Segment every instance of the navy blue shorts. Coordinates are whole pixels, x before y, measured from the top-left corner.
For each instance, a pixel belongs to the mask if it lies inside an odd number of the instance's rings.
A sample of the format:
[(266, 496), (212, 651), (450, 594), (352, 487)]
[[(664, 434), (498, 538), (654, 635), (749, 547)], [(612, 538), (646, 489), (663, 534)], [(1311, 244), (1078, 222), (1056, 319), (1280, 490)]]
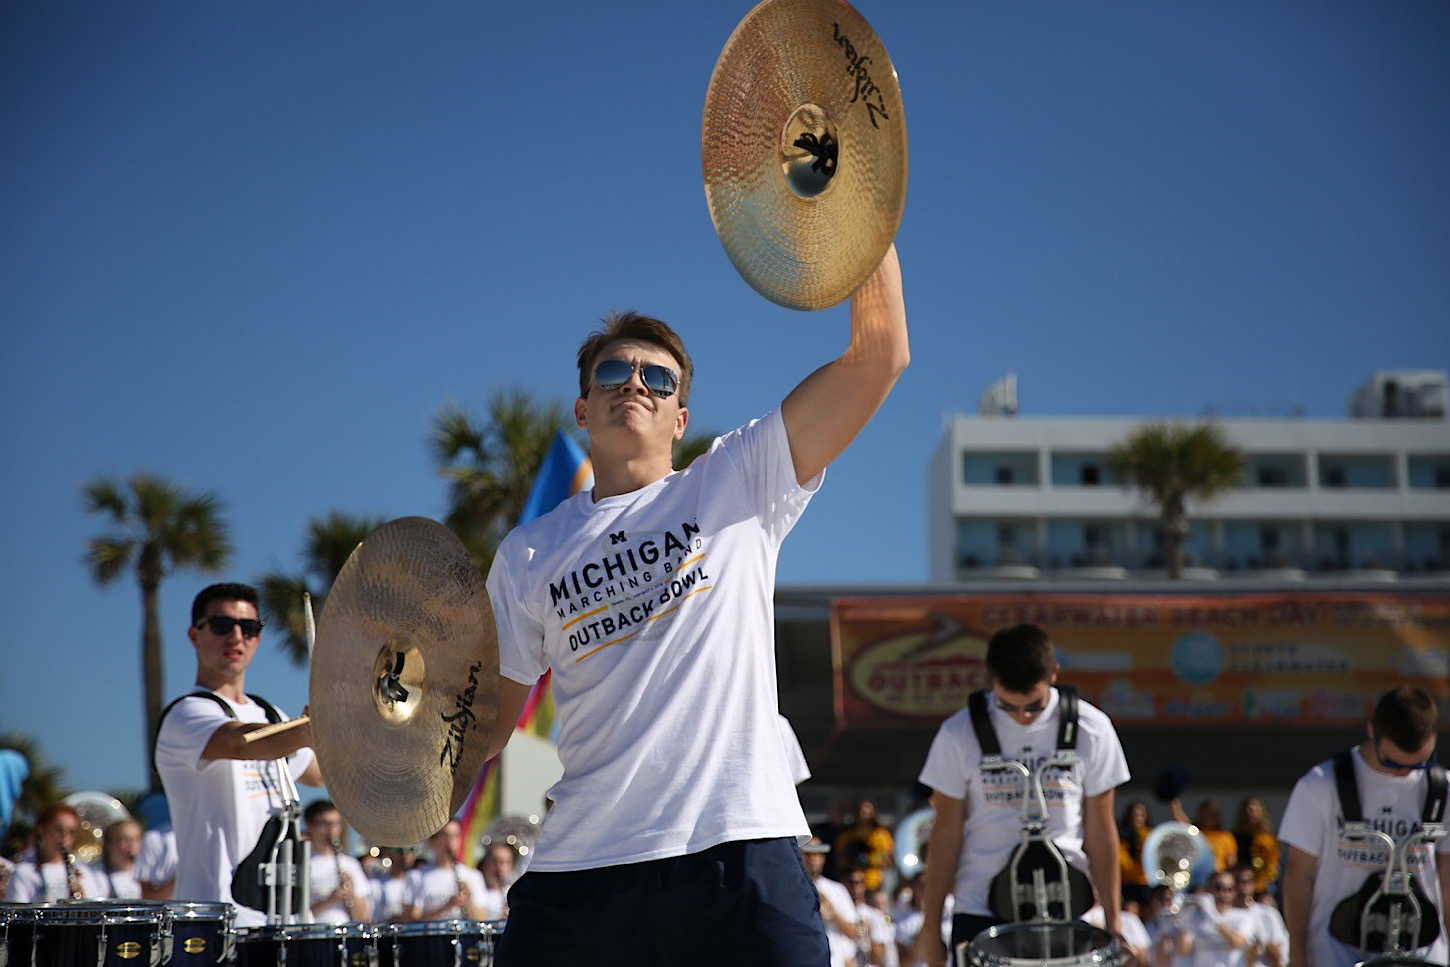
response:
[(509, 919), (495, 951), (496, 967), (576, 967), (580, 964), (640, 967), (692, 966), (828, 967), (829, 955), (817, 891), (807, 875), (794, 838), (729, 842), (697, 853), (646, 862), (571, 872), (526, 872), (508, 891)]

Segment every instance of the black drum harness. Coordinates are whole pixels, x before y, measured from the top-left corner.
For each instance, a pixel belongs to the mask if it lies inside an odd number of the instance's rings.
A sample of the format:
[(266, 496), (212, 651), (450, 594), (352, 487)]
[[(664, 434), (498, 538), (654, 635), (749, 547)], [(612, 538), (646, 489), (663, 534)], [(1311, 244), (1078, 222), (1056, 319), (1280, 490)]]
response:
[(1366, 953), (1396, 953), (1427, 947), (1440, 936), (1439, 914), (1408, 868), (1408, 853), (1419, 845), (1436, 842), (1447, 834), (1444, 819), (1447, 797), (1447, 777), (1445, 767), (1436, 761), (1427, 767), (1427, 787), (1420, 825), (1397, 844), (1389, 834), (1372, 828), (1363, 818), (1351, 749), (1337, 753), (1333, 760), (1334, 776), (1344, 822), (1344, 838), (1350, 842), (1383, 844), (1389, 851), (1385, 871), (1372, 873), (1358, 891), (1341, 901), (1332, 912), (1328, 932), (1337, 940)]
[(1093, 906), (1093, 888), (1086, 874), (1069, 863), (1047, 833), (1048, 809), (1042, 785), (1043, 774), (1049, 769), (1070, 769), (1080, 761), (1076, 751), (1078, 732), (1078, 694), (1071, 686), (1056, 686), (1059, 697), (1056, 752), (1033, 769), (1020, 762), (1003, 757), (999, 740), (988, 716), (989, 689), (975, 690), (967, 699), (971, 723), (983, 755), (980, 770), (1016, 772), (1024, 779), (1021, 842), (1015, 847), (1005, 868), (994, 877), (989, 890), (989, 905), (994, 915), (1006, 921), (1040, 920), (1058, 922), (1076, 919)]

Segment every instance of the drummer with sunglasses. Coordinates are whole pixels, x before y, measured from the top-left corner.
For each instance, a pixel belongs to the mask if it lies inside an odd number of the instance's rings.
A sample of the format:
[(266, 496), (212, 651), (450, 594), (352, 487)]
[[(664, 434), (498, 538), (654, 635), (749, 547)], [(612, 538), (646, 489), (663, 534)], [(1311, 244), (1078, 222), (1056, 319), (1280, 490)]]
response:
[[(985, 753), (966, 707), (941, 723), (918, 779), (933, 790), (930, 801), (936, 812), (927, 852), (924, 910), (927, 924), (939, 923), (947, 894), (953, 895), (952, 949), (1005, 920), (992, 912), (989, 894), (992, 882), (1007, 866), (1022, 837), (1022, 806), (1026, 783), (1020, 775), (984, 767)], [(1120, 894), (1119, 839), (1114, 809), (1115, 789), (1131, 777), (1115, 727), (1107, 715), (1086, 701), (1077, 701), (1076, 765), (1046, 773), (1043, 784), (1048, 813), (1046, 833), (1071, 866), (1086, 875), (1102, 912), (1104, 929), (1115, 935), (1120, 932)], [(1057, 748), (1062, 694), (1056, 686), (1059, 667), (1049, 635), (1036, 625), (1023, 624), (997, 631), (988, 642), (985, 661), (990, 687), (985, 703), (986, 715), (1004, 758), (1034, 768)], [(923, 929), (916, 940), (916, 957), (934, 967), (945, 964), (949, 954), (939, 931)]]
[[(1316, 766), (1298, 780), (1291, 794), (1278, 835), (1289, 848), (1282, 888), (1284, 917), (1289, 933), (1290, 967), (1351, 967), (1363, 959), (1358, 949), (1331, 937), (1330, 922), (1338, 904), (1360, 891), (1368, 876), (1384, 870), (1387, 858), (1384, 845), (1351, 842), (1344, 837), (1345, 817), (1335, 773), (1334, 758)], [(1431, 767), (1435, 765), (1440, 716), (1436, 700), (1422, 689), (1401, 685), (1380, 696), (1367, 727), (1367, 735), (1349, 754), (1361, 818), (1399, 843), (1421, 828)], [(1445, 897), (1450, 891), (1450, 840), (1449, 836), (1434, 844), (1422, 842), (1408, 853), (1409, 872), (1434, 907), (1421, 913), (1436, 922), (1438, 936), (1429, 947), (1413, 951), (1413, 955), (1444, 965), (1450, 952), (1446, 939)]]
[(510, 889), (510, 918), (495, 955), (499, 967), (595, 964), (826, 966), (829, 954), (816, 894), (796, 848), (809, 834), (779, 731), (773, 620), (774, 571), (779, 547), (820, 485), (824, 470), (868, 423), (908, 362), (907, 330), (898, 262), (894, 247), (850, 301), (850, 340), (842, 356), (814, 371), (765, 416), (716, 440), (708, 452), (680, 471), (672, 466), (672, 444), (685, 435), (694, 371), (681, 339), (666, 323), (634, 313), (613, 314), (578, 350), (579, 392), (573, 415), (589, 438), (595, 485), (513, 531), (499, 547), (487, 583), (498, 631), (500, 695), (492, 755), (504, 746), (534, 681), (551, 670), (563, 776), (548, 792), (553, 804), (536, 842), (529, 869)]
[[(169, 804), (178, 846), (174, 898), (181, 901), (232, 902), (231, 885), (235, 868), (254, 848), (270, 815), (283, 804), (278, 760), (285, 759), (295, 781), (319, 787), (323, 782), (310, 746), (312, 729), (308, 723), (246, 744), (244, 735), (268, 723), (266, 708), (247, 693), (246, 674), (258, 648), (263, 625), (258, 616), (257, 590), (245, 584), (225, 583), (204, 588), (194, 599), (188, 637), (196, 653), (195, 691), (170, 706), (163, 715), (156, 738), (155, 761)], [(260, 926), (267, 920), (263, 913), (238, 904), (236, 926)]]

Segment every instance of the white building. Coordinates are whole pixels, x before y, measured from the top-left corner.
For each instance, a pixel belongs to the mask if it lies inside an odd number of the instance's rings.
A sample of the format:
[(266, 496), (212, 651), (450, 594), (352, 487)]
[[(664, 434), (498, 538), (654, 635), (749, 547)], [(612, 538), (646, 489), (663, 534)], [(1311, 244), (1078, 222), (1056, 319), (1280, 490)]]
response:
[[(1450, 423), (1446, 419), (1445, 372), (1380, 372), (1351, 396), (1349, 420), (1233, 419), (1215, 421), (1246, 458), (1246, 486), (1213, 503), (1189, 506), (1188, 578), (1363, 579), (1405, 580), (1450, 572)], [(930, 581), (944, 584), (988, 578), (1037, 579), (1128, 579), (1162, 574), (1162, 543), (1157, 508), (1119, 484), (1106, 466), (1106, 454), (1146, 418), (1021, 418), (1012, 406), (995, 407), (995, 415), (957, 416), (950, 421), (930, 462), (928, 478)]]

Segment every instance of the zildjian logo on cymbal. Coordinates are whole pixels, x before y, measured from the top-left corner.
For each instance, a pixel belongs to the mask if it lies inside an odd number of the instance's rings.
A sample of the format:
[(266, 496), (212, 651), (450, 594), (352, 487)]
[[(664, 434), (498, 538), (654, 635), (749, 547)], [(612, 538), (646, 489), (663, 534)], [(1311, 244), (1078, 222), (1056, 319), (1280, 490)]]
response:
[(441, 720), (449, 725), (439, 760), (440, 767), (447, 761), (451, 774), (456, 775), (463, 755), (466, 731), (476, 731), (477, 717), (473, 710), (478, 684), (477, 672), (481, 669), (481, 663), (474, 663), (469, 670), (469, 686), (456, 696), (454, 704), (456, 711), (449, 715), (440, 714)]
[(847, 75), (855, 79), (855, 88), (850, 103), (855, 103), (859, 100), (864, 100), (872, 127), (878, 129), (877, 116), (890, 120), (892, 115), (887, 110), (882, 89), (872, 80), (869, 69), (871, 58), (867, 54), (857, 51), (849, 38), (842, 34), (838, 23), (833, 23), (834, 40), (844, 51), (847, 62)]

